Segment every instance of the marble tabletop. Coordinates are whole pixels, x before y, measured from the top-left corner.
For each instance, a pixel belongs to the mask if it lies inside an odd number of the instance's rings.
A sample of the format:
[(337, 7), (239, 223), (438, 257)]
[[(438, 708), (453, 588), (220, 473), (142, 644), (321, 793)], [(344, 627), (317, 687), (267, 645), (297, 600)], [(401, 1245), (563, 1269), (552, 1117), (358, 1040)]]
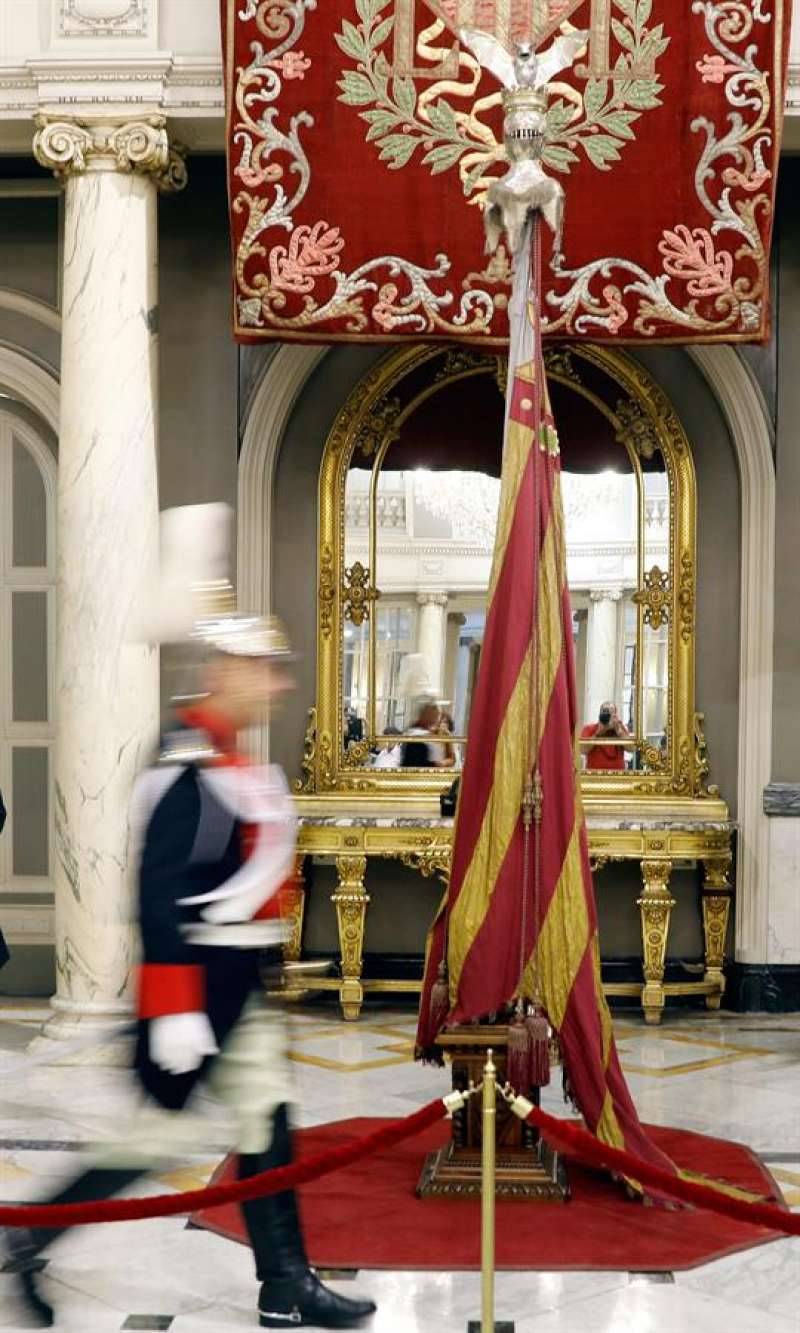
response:
[[(415, 812), (394, 815), (364, 812), (352, 813), (330, 813), (303, 811), (299, 813), (300, 826), (367, 829), (410, 828), (451, 831), (455, 819), (429, 813)], [(731, 833), (736, 827), (735, 821), (692, 817), (660, 815), (649, 818), (640, 817), (630, 818), (606, 815), (587, 814), (586, 823), (590, 831), (620, 831), (643, 832), (662, 831), (676, 833)]]

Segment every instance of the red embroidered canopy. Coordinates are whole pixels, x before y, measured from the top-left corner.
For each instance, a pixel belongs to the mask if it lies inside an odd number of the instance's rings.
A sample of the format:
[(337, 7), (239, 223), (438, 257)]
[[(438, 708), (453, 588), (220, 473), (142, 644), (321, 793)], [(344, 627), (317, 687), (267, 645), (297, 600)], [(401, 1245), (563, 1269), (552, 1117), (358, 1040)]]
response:
[(541, 47), (570, 26), (591, 28), (591, 40), (571, 71), (551, 87), (545, 164), (566, 187), (567, 207), (563, 254), (549, 256), (542, 307), (548, 336), (636, 341), (763, 341), (768, 335), (769, 255), (783, 98), (789, 8), (778, 0), (426, 0), (222, 0), (226, 72), (235, 334), (241, 342), (275, 339), (308, 341), (436, 339), (505, 343), (511, 259), (504, 248), (486, 258), (480, 208), (489, 180), (503, 174), (501, 88), (457, 42), (459, 27), (481, 28), (503, 40), (526, 37)]

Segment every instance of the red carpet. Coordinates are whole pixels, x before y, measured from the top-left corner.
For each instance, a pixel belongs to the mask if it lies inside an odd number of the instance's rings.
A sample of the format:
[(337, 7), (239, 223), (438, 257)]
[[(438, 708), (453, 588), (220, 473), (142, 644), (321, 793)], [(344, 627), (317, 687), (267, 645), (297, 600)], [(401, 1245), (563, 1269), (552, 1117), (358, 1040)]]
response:
[[(568, 1164), (573, 1198), (567, 1205), (527, 1203), (521, 1200), (497, 1203), (497, 1265), (498, 1269), (664, 1271), (689, 1269), (731, 1253), (778, 1238), (776, 1233), (746, 1226), (708, 1212), (648, 1207), (629, 1201), (613, 1181)], [(310, 1261), (323, 1268), (428, 1269), (470, 1270), (479, 1268), (479, 1205), (477, 1200), (416, 1199), (414, 1192), (425, 1153), (447, 1141), (449, 1125), (438, 1126), (384, 1155), (377, 1155), (304, 1187), (300, 1193)], [(781, 1202), (780, 1189), (751, 1151), (741, 1145), (674, 1129), (648, 1128), (654, 1140), (680, 1167)], [(377, 1128), (377, 1120), (361, 1118), (326, 1124), (297, 1134), (298, 1155), (318, 1152)], [(193, 1222), (234, 1240), (244, 1241), (239, 1209), (234, 1206), (195, 1216)], [(231, 1176), (232, 1164), (228, 1159), (215, 1174), (214, 1183)]]

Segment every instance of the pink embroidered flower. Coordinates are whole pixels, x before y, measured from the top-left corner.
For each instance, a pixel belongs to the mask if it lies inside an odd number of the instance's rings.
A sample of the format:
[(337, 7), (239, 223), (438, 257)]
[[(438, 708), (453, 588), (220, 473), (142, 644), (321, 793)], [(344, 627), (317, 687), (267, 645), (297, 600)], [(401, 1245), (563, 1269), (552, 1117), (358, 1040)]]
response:
[(734, 259), (730, 252), (724, 251), (715, 252), (713, 237), (706, 228), (689, 229), (685, 224), (677, 224), (673, 231), (665, 230), (658, 248), (664, 260), (664, 269), (671, 276), (688, 281), (687, 291), (691, 296), (704, 297), (719, 295), (730, 291), (734, 267)]
[(339, 268), (341, 251), (345, 244), (338, 228), (328, 226), (327, 222), (319, 221), (312, 227), (305, 225), (296, 227), (291, 235), (288, 246), (276, 245), (269, 253), (270, 288), (299, 294), (313, 292), (316, 278), (327, 276)]
[(286, 80), (299, 79), (304, 79), (306, 71), (310, 68), (312, 61), (306, 57), (302, 51), (287, 51), (276, 61), (268, 62), (274, 67), (280, 69)]
[(720, 84), (724, 81), (726, 74), (737, 72), (738, 66), (727, 63), (723, 56), (707, 54), (701, 60), (696, 62), (696, 68), (701, 75), (704, 83), (711, 83)]

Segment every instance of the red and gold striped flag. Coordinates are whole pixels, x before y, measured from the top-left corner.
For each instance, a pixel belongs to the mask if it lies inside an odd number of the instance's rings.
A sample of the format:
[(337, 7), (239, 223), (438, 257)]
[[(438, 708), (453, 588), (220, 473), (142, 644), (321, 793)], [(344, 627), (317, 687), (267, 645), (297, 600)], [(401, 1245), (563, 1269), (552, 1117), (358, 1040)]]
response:
[[(481, 663), (470, 719), (466, 763), (462, 779), (449, 889), (429, 937), (418, 1036), (419, 1049), (430, 1052), (436, 1035), (429, 998), (445, 953), (449, 987), (448, 1026), (496, 1013), (518, 997), (540, 1001), (559, 1037), (569, 1082), (587, 1126), (604, 1142), (669, 1166), (644, 1134), (618, 1061), (610, 1016), (601, 985), (597, 919), (574, 745), (577, 719), (571, 608), (568, 588), (558, 442), (548, 396), (529, 253), (515, 278), (500, 506)], [(526, 841), (523, 810), (534, 773), (542, 804)]]

